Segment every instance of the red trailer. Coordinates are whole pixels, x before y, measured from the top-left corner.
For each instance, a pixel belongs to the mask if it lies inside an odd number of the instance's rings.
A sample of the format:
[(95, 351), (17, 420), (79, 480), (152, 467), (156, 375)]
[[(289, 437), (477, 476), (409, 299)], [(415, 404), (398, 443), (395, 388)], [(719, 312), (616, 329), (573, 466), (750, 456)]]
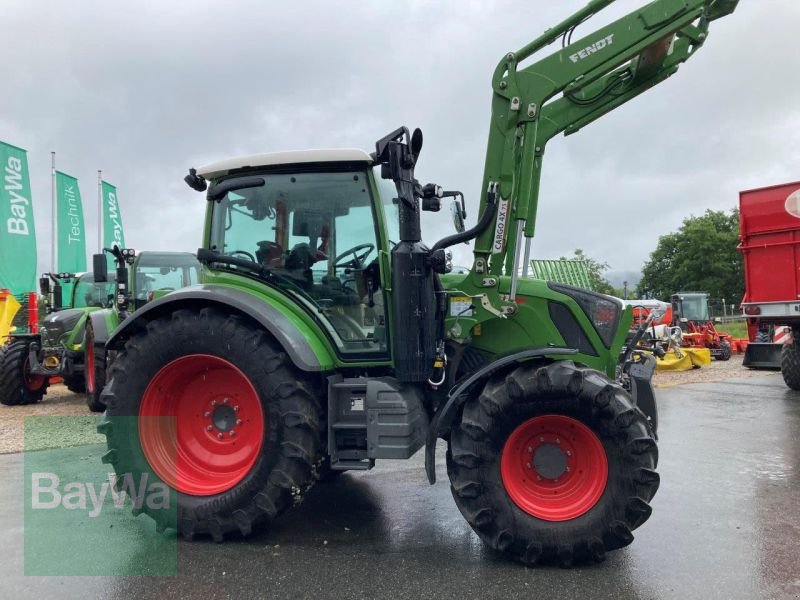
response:
[[(789, 387), (800, 391), (800, 265), (800, 181), (786, 184), (740, 192), (740, 249), (743, 253), (746, 290), (741, 307), (747, 320), (750, 340), (745, 356), (745, 365), (754, 368), (780, 368)], [(785, 343), (775, 344), (773, 337), (775, 329), (782, 326), (789, 326), (794, 334)]]

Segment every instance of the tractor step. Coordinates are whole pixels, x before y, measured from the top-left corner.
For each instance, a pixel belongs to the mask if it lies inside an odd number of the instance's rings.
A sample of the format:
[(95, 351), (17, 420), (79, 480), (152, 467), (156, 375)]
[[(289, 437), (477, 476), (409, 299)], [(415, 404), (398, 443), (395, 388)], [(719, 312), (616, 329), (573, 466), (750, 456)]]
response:
[(403, 384), (390, 377), (344, 379), (340, 374), (328, 378), (328, 450), (332, 470), (371, 469), (376, 458), (407, 459), (424, 445), (428, 428), (428, 416), (423, 404), (423, 395), (417, 387)]

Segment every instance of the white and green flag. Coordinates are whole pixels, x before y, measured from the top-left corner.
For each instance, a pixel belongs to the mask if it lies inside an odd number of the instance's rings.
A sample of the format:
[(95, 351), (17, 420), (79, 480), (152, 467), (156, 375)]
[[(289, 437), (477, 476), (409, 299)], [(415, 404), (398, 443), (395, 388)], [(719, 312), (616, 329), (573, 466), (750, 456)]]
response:
[(73, 273), (86, 271), (86, 235), (81, 196), (77, 179), (60, 171), (56, 171), (57, 227), (57, 271)]
[(109, 248), (116, 244), (121, 248), (125, 247), (124, 235), (123, 231), (121, 213), (118, 200), (116, 187), (102, 180), (101, 185), (101, 190), (103, 221), (103, 246)]
[(35, 228), (26, 150), (5, 143), (0, 141), (0, 170), (2, 168), (0, 186), (0, 288), (9, 288), (15, 295), (36, 290), (37, 253), (36, 249)]

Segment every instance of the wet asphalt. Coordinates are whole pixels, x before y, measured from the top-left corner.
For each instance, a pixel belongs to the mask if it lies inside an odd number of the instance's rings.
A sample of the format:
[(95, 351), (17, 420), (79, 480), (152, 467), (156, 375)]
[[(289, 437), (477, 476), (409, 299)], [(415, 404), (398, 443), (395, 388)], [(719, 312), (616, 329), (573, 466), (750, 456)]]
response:
[[(526, 568), (485, 549), (455, 508), (447, 483), (442, 451), (438, 464), (439, 482), (431, 488), (425, 480), (422, 452), (409, 461), (385, 461), (369, 472), (346, 474), (336, 482), (317, 486), (298, 509), (284, 516), (268, 532), (219, 545), (208, 541), (178, 544), (178, 575), (173, 577), (37, 577), (23, 576), (22, 455), (0, 455), (0, 598), (342, 598), (608, 598), (629, 599), (694, 598), (800, 598), (800, 394), (788, 391), (779, 375), (659, 389), (661, 487), (653, 502), (653, 517), (638, 530), (632, 546), (613, 553), (600, 565), (572, 569)], [(85, 544), (76, 530), (75, 552), (94, 552), (100, 562), (114, 538)], [(119, 526), (146, 538), (153, 526), (146, 518), (126, 518)], [(130, 560), (143, 560), (142, 553), (133, 552)]]

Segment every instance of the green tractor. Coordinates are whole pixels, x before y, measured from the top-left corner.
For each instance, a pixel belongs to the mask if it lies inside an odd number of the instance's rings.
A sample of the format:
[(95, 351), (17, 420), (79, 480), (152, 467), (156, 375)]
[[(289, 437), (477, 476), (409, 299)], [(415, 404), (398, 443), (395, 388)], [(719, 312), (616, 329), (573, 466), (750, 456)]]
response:
[[(445, 440), (447, 472), (456, 506), (486, 545), (527, 564), (554, 562), (564, 565), (602, 560), (607, 551), (628, 545), (651, 513), (650, 502), (658, 487), (655, 402), (651, 382), (654, 360), (622, 346), (632, 317), (619, 300), (571, 286), (518, 277), (522, 247), (533, 237), (544, 144), (559, 133), (572, 133), (667, 78), (704, 43), (710, 22), (733, 11), (737, 0), (657, 0), (598, 31), (573, 41), (574, 29), (612, 1), (597, 0), (516, 53), (506, 54), (494, 74), (492, 120), (477, 224), (466, 230), (463, 195), (415, 180), (423, 135), (400, 128), (378, 141), (372, 155), (359, 150), (311, 150), (247, 156), (191, 170), (185, 181), (208, 199), (199, 285), (172, 292), (142, 307), (115, 330), (105, 345), (111, 368), (101, 399), (109, 407), (97, 430), (108, 438), (105, 457), (120, 477), (154, 477), (175, 492), (178, 520), (147, 502), (134, 508), (154, 518), (158, 531), (172, 526), (187, 538), (206, 535), (219, 542), (230, 534), (248, 535), (299, 502), (317, 480), (342, 471), (371, 469), (378, 459), (408, 459), (424, 447), (426, 476), (434, 484), (437, 440)], [(458, 198), (451, 207), (456, 232), (429, 247), (422, 242), (420, 211), (439, 211), (445, 198)], [(450, 273), (449, 246), (473, 241), (475, 258), (467, 273)], [(520, 66), (529, 57), (557, 40), (563, 47), (539, 62)]]
[(100, 396), (105, 383), (106, 361), (105, 344), (110, 334), (134, 311), (172, 291), (198, 283), (200, 264), (192, 253), (184, 252), (141, 251), (137, 254), (132, 248), (123, 249), (116, 247), (104, 251), (113, 256), (117, 268), (114, 274), (109, 275), (105, 253), (94, 256), (94, 281), (116, 283), (116, 288), (112, 290), (110, 307), (92, 313), (86, 323), (84, 345), (87, 350), (86, 357), (85, 389), (87, 404), (92, 411), (101, 412), (107, 409)]
[(85, 390), (84, 357), (84, 331), (90, 314), (107, 306), (113, 290), (113, 282), (95, 283), (92, 274), (46, 273), (39, 280), (40, 292), (44, 299), (46, 315), (39, 325), (37, 310), (30, 311), (32, 316), (26, 332), (12, 333), (6, 344), (0, 347), (0, 403), (7, 405), (18, 405), (39, 402), (46, 393), (51, 377), (61, 377), (70, 391), (82, 394)]

